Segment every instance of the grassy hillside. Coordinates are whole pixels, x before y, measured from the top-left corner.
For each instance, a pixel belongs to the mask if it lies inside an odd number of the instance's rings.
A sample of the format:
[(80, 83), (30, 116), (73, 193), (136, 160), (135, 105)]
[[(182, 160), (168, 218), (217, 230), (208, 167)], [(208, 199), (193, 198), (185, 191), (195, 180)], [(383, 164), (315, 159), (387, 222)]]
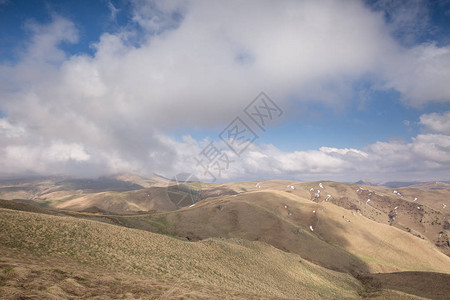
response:
[[(0, 184), (0, 195), (23, 198), (15, 201), (0, 201), (0, 207), (17, 211), (1, 210), (0, 235), (3, 259), (0, 263), (0, 292), (20, 294), (24, 289), (38, 298), (59, 297), (65, 299), (76, 295), (78, 288), (94, 297), (114, 289), (115, 280), (107, 275), (112, 274), (124, 282), (141, 282), (121, 290), (123, 297), (133, 296), (172, 297), (215, 298), (223, 294), (237, 298), (328, 298), (356, 298), (360, 296), (378, 299), (412, 299), (412, 295), (442, 299), (442, 294), (415, 283), (432, 276), (443, 285), (449, 284), (450, 264), (450, 235), (450, 190), (448, 185), (432, 183), (394, 189), (333, 182), (296, 182), (277, 180), (215, 184), (188, 182), (181, 185), (160, 177), (151, 178), (124, 174), (115, 177), (92, 180), (54, 178), (8, 181)], [(68, 274), (91, 267), (82, 277), (91, 283), (83, 282)], [(57, 266), (64, 275), (47, 270), (46, 265)], [(397, 272), (394, 277), (373, 274), (379, 272)], [(41, 291), (36, 287), (45, 282), (48, 289)], [(20, 282), (36, 282), (27, 289)], [(43, 281), (32, 275), (44, 272)], [(339, 271), (356, 276), (361, 282), (350, 276), (332, 271)], [(177, 281), (176, 292), (171, 286)]]
[[(181, 207), (188, 207), (198, 200), (208, 201), (227, 196), (244, 195), (254, 192), (271, 190), (287, 193), (315, 203), (331, 203), (361, 215), (375, 222), (392, 226), (436, 245), (441, 252), (450, 256), (450, 189), (448, 184), (438, 183), (430, 183), (394, 189), (379, 186), (375, 187), (326, 181), (320, 182), (298, 182), (275, 180), (256, 182), (240, 182), (220, 184), (209, 184), (198, 182), (188, 182), (178, 187), (175, 182), (156, 176), (148, 178), (130, 174), (120, 174), (110, 178), (88, 179), (50, 178), (27, 180), (17, 180), (0, 182), (0, 194), (9, 199), (27, 199), (45, 207), (73, 211), (96, 212), (100, 214), (132, 214), (148, 212), (174, 211)], [(282, 238), (275, 237), (272, 230), (270, 243), (284, 250), (300, 253), (301, 249), (298, 245), (283, 245), (291, 242), (277, 242)], [(168, 232), (167, 228), (158, 222), (148, 225), (139, 220), (130, 222), (133, 227), (150, 226), (151, 231)], [(204, 238), (205, 234), (197, 236), (182, 232), (183, 236), (193, 239)], [(322, 264), (335, 269), (340, 269), (330, 257), (331, 263)], [(347, 258), (348, 264), (359, 265), (353, 258)], [(254, 231), (249, 239), (268, 238), (259, 235), (254, 237)], [(205, 236), (227, 236), (228, 232)], [(265, 212), (258, 210), (258, 219)], [(249, 209), (243, 206), (235, 209)], [(303, 235), (302, 239), (311, 237)], [(319, 261), (311, 256), (313, 261)]]
[[(14, 201), (0, 201), (0, 206), (16, 210), (0, 209), (0, 294), (10, 298), (49, 298), (62, 299), (83, 297), (164, 299), (195, 298), (203, 299), (220, 298), (247, 299), (277, 298), (336, 299), (368, 298), (373, 299), (422, 299), (418, 296), (436, 299), (446, 299), (446, 286), (450, 286), (450, 275), (424, 272), (429, 271), (449, 273), (449, 259), (425, 239), (421, 239), (387, 224), (370, 220), (363, 215), (383, 210), (380, 205), (394, 201), (380, 190), (373, 206), (359, 203), (361, 210), (347, 207), (349, 202), (358, 200), (352, 194), (358, 195), (353, 186), (328, 182), (322, 183), (324, 191), (347, 196), (331, 200), (310, 198), (310, 186), (318, 183), (297, 183), (294, 188), (281, 181), (272, 181), (257, 189), (253, 183), (244, 183), (240, 186), (210, 185), (203, 191), (207, 197), (193, 206), (170, 212), (151, 212), (139, 215), (112, 215), (95, 207), (89, 207), (83, 212), (58, 212)], [(72, 214), (77, 217), (118, 224), (123, 227), (70, 217), (52, 216), (47, 214)], [(422, 272), (404, 272), (388, 274), (370, 274), (366, 272), (390, 272), (413, 270)], [(172, 237), (127, 228), (127, 226), (163, 233)], [(330, 269), (348, 272), (356, 276), (335, 272)], [(142, 189), (131, 193), (142, 193), (148, 189)]]
[(235, 291), (218, 286), (214, 286), (176, 280), (163, 280), (144, 276), (122, 271), (112, 271), (101, 266), (83, 264), (73, 259), (63, 256), (54, 255), (52, 256), (38, 257), (29, 253), (15, 249), (0, 247), (1, 256), (0, 260), (0, 299), (142, 299), (205, 299), (218, 298), (223, 295), (231, 299), (268, 299), (263, 296)]
[[(34, 257), (52, 258), (61, 261), (69, 260), (88, 266), (95, 266), (99, 268), (165, 282), (179, 282), (194, 286), (213, 286), (239, 293), (282, 298), (325, 299), (347, 299), (358, 298), (358, 293), (361, 289), (360, 283), (349, 275), (328, 270), (305, 261), (297, 255), (284, 252), (260, 242), (251, 242), (241, 239), (226, 240), (218, 239), (209, 239), (195, 243), (181, 241), (173, 238), (148, 232), (84, 220), (0, 209), (0, 244), (5, 257), (14, 257), (16, 253), (23, 252)], [(6, 293), (11, 286), (2, 284), (0, 288)], [(20, 274), (20, 269), (13, 271)]]
[(36, 205), (10, 200), (4, 200), (0, 199), (0, 208), (4, 208), (9, 209), (22, 211), (39, 213), (46, 214), (52, 214), (54, 215), (58, 213), (55, 211), (51, 211), (47, 209), (42, 208)]
[[(444, 300), (449, 299), (450, 291), (450, 275), (448, 274), (421, 272), (403, 272), (399, 273), (372, 274), (359, 277), (365, 285), (367, 290), (393, 289), (407, 293), (413, 294), (430, 299), (435, 299)], [(392, 298), (388, 297), (386, 298), (390, 299)]]
[[(64, 209), (79, 211), (89, 210), (95, 207), (106, 212), (119, 213), (126, 213), (143, 211), (158, 210), (167, 211), (176, 209), (176, 205), (169, 198), (167, 194), (167, 186), (172, 183), (157, 176), (147, 178), (135, 175), (121, 174), (115, 176), (92, 179), (57, 177), (40, 178), (17, 180), (6, 180), (0, 181), (0, 198), (8, 200), (24, 200), (31, 201), (44, 207)], [(175, 195), (173, 200), (177, 200), (177, 195)]]
[(119, 217), (120, 221), (129, 226), (178, 236), (193, 240), (199, 240), (211, 237), (242, 238), (263, 241), (285, 251), (296, 253), (309, 260), (331, 269), (355, 273), (412, 270), (443, 272), (450, 272), (450, 258), (438, 251), (436, 247), (426, 241), (391, 226), (375, 222), (366, 218), (359, 212), (351, 211), (327, 202), (317, 203), (290, 193), (266, 190), (208, 199), (191, 208), (161, 214), (144, 216)]
[(240, 193), (269, 190), (283, 191), (317, 203), (328, 202), (352, 211), (378, 223), (390, 225), (420, 238), (425, 239), (436, 245), (441, 252), (450, 256), (450, 222), (450, 185), (441, 183), (430, 183), (396, 189), (392, 188), (365, 186), (327, 181), (319, 182), (295, 182), (274, 180), (259, 182), (246, 182), (228, 183), (214, 187), (216, 190), (225, 189)]
[(66, 210), (82, 211), (94, 207), (96, 207), (108, 212), (117, 213), (135, 213), (141, 211), (148, 211), (152, 210), (167, 211), (176, 210), (176, 205), (168, 198), (166, 188), (158, 187), (152, 187), (154, 188), (140, 189), (142, 190), (123, 192), (105, 192), (88, 194), (61, 202), (55, 205), (55, 208)]

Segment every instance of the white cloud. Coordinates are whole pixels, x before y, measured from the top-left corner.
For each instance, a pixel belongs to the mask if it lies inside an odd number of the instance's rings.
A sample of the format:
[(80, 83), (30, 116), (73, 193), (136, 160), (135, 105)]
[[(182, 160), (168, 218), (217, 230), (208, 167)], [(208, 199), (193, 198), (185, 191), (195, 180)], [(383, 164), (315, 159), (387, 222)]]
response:
[(450, 135), (450, 111), (446, 111), (448, 112), (441, 113), (437, 113), (425, 114), (420, 117), (420, 123), (424, 126), (426, 131), (428, 131), (438, 133), (442, 133), (448, 135)]
[(62, 142), (55, 141), (48, 145), (9, 145), (2, 149), (2, 161), (0, 162), (0, 166), (4, 167), (2, 174), (10, 176), (20, 174), (34, 174), (38, 173), (49, 174), (60, 174), (64, 171), (75, 171), (73, 170), (63, 170), (69, 164), (78, 163), (90, 160), (90, 155), (85, 150), (83, 146), (76, 144), (66, 144)]
[(10, 138), (22, 136), (25, 134), (25, 130), (23, 127), (19, 126), (15, 126), (11, 124), (8, 120), (4, 119), (0, 119), (0, 135), (3, 135), (7, 137), (8, 138)]
[(78, 34), (73, 23), (59, 16), (54, 16), (51, 24), (43, 25), (33, 22), (26, 23), (26, 29), (30, 31), (32, 35), (32, 38), (26, 53), (24, 53), (23, 59), (31, 63), (43, 62), (48, 63), (53, 63), (60, 62), (66, 58), (66, 54), (57, 47), (63, 42), (74, 43), (78, 42)]
[(412, 143), (413, 152), (423, 159), (423, 160), (431, 162), (437, 165), (443, 164), (448, 168), (450, 164), (450, 136), (446, 135), (436, 134), (428, 134), (426, 135), (418, 135), (414, 140), (413, 145)]
[(434, 44), (424, 44), (408, 49), (403, 49), (387, 58), (385, 63), (384, 76), (386, 80), (385, 87), (395, 89), (401, 93), (405, 101), (414, 106), (420, 106), (432, 102), (450, 102), (450, 91), (448, 88), (448, 82), (450, 82), (450, 46), (439, 47)]
[(91, 155), (87, 154), (82, 146), (78, 144), (65, 144), (60, 142), (56, 142), (51, 145), (46, 151), (46, 158), (52, 161), (57, 161), (55, 162), (71, 160), (78, 161), (85, 161), (89, 160), (90, 156)]
[(243, 156), (238, 168), (229, 172), (236, 172), (231, 177), (247, 176), (255, 179), (262, 176), (269, 178), (275, 177), (299, 179), (304, 180), (327, 179), (356, 181), (361, 178), (366, 177), (376, 180), (426, 180), (449, 179), (448, 170), (450, 166), (450, 136), (439, 134), (420, 134), (409, 143), (387, 142), (378, 142), (360, 150), (354, 149), (342, 149), (326, 147), (322, 147), (318, 150), (298, 151), (288, 153), (279, 150), (273, 146), (264, 146), (260, 148), (254, 148)]
[[(201, 144), (189, 137), (177, 143), (166, 136), (177, 128), (217, 128), (226, 124), (263, 89), (283, 107), (291, 99), (298, 101), (321, 101), (328, 105), (341, 106), (352, 95), (352, 84), (363, 76), (371, 75), (377, 88), (393, 88), (402, 93), (405, 102), (418, 106), (433, 101), (450, 101), (447, 85), (450, 80), (450, 48), (428, 44), (405, 48), (393, 39), (382, 15), (372, 11), (359, 1), (180, 1), (135, 1), (133, 5), (133, 21), (144, 33), (127, 26), (115, 34), (105, 33), (95, 45), (95, 55), (68, 55), (61, 50), (60, 43), (76, 43), (78, 39), (76, 25), (56, 15), (50, 24), (27, 23), (26, 27), (32, 34), (31, 41), (16, 65), (0, 65), (0, 109), (6, 115), (0, 122), (0, 151), (4, 154), (0, 166), (10, 174), (25, 172), (87, 172), (94, 173), (124, 171), (175, 173), (193, 168), (192, 158), (201, 148)], [(226, 177), (256, 176), (260, 172), (282, 176), (288, 174), (302, 178), (309, 176), (350, 176), (354, 172), (380, 172), (410, 165), (418, 157), (428, 163), (420, 166), (436, 170), (447, 164), (446, 124), (442, 129), (440, 115), (424, 115), (420, 123), (442, 136), (420, 135), (411, 144), (377, 143), (364, 149), (341, 149), (326, 147), (315, 150), (286, 153), (272, 146), (251, 149)], [(425, 154), (427, 146), (434, 151)]]
[(187, 8), (188, 2), (184, 0), (176, 1), (157, 0), (153, 1), (141, 0), (132, 0), (133, 8), (133, 21), (139, 24), (140, 26), (153, 33), (160, 33), (166, 30), (176, 28), (183, 14)]
[(366, 158), (368, 157), (368, 154), (363, 151), (362, 151), (355, 149), (350, 149), (346, 148), (342, 149), (326, 147), (322, 147), (321, 146), (320, 151), (331, 154), (332, 153), (336, 153), (342, 155), (354, 155), (358, 156), (358, 155), (362, 156)]

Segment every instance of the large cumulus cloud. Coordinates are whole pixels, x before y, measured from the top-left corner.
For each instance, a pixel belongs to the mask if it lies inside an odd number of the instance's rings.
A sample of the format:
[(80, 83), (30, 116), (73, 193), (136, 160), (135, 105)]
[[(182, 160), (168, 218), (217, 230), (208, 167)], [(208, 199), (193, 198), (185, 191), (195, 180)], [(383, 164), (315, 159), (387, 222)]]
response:
[[(121, 171), (170, 174), (194, 169), (192, 159), (205, 143), (188, 137), (179, 142), (169, 137), (179, 128), (197, 128), (219, 129), (225, 124), (261, 90), (265, 90), (282, 105), (289, 105), (290, 101), (319, 101), (329, 105), (339, 106), (350, 98), (353, 83), (363, 77), (372, 79), (373, 88), (398, 90), (405, 104), (419, 107), (429, 102), (450, 102), (450, 94), (447, 84), (450, 80), (450, 47), (431, 43), (412, 46), (406, 46), (392, 38), (392, 26), (387, 23), (382, 14), (357, 1), (145, 1), (132, 1), (132, 17), (130, 23), (114, 33), (104, 33), (93, 46), (95, 50), (93, 55), (83, 54), (69, 55), (60, 49), (63, 43), (76, 43), (78, 39), (77, 27), (71, 21), (56, 15), (50, 24), (27, 23), (25, 27), (32, 36), (17, 63), (0, 65), (0, 164), (2, 177), (36, 173), (98, 174)], [(431, 132), (425, 132), (406, 144), (379, 142), (364, 149), (336, 149), (331, 147), (286, 153), (271, 145), (253, 146), (225, 176), (230, 179), (252, 177), (262, 173), (275, 176), (296, 176), (304, 179), (325, 175), (344, 180), (354, 173), (384, 172), (423, 177), (432, 172), (440, 172), (448, 166), (448, 125), (442, 130), (436, 118), (448, 120), (448, 114), (423, 115), (421, 122)], [(417, 174), (411, 171), (411, 163), (419, 158), (424, 162), (417, 165)]]

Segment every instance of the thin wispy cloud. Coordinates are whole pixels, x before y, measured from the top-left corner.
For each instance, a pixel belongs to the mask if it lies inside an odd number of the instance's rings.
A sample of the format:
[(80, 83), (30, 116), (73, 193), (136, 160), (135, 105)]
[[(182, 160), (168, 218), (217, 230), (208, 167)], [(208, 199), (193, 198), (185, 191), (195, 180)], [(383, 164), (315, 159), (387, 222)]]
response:
[(117, 15), (120, 11), (120, 9), (116, 8), (112, 2), (110, 1), (108, 1), (107, 4), (110, 11), (110, 15), (112, 20), (116, 20)]

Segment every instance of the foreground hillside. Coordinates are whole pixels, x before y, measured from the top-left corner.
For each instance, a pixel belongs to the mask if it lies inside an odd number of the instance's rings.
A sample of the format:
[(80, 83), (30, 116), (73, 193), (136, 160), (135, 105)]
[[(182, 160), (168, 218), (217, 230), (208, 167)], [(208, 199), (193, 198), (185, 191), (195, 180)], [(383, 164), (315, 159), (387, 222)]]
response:
[[(91, 221), (32, 213), (0, 209), (0, 243), (2, 255), (3, 273), (0, 289), (3, 295), (19, 293), (40, 297), (59, 296), (63, 298), (70, 294), (74, 286), (80, 289), (90, 290), (82, 281), (71, 275), (54, 285), (56, 279), (52, 279), (39, 290), (36, 286), (28, 286), (25, 290), (13, 283), (29, 272), (33, 272), (33, 268), (24, 270), (22, 265), (14, 266), (25, 257), (31, 261), (31, 265), (38, 265), (41, 260), (57, 261), (57, 265), (63, 265), (67, 262), (73, 262), (74, 266), (65, 271), (48, 264), (59, 273), (65, 274), (76, 269), (76, 264), (97, 269), (99, 274), (105, 274), (106, 269), (124, 276), (138, 276), (147, 280), (153, 280), (163, 286), (169, 282), (190, 286), (190, 290), (198, 288), (200, 292), (211, 286), (216, 288), (209, 291), (211, 297), (217, 297), (223, 293), (235, 294), (247, 297), (262, 297), (320, 299), (356, 299), (361, 289), (361, 284), (350, 275), (336, 272), (314, 265), (296, 255), (283, 252), (264, 243), (235, 239), (228, 240), (210, 239), (195, 243), (182, 241), (162, 235)], [(122, 296), (133, 292), (133, 288), (127, 288)], [(37, 272), (45, 272), (36, 266)], [(109, 283), (105, 278), (105, 286)]]

